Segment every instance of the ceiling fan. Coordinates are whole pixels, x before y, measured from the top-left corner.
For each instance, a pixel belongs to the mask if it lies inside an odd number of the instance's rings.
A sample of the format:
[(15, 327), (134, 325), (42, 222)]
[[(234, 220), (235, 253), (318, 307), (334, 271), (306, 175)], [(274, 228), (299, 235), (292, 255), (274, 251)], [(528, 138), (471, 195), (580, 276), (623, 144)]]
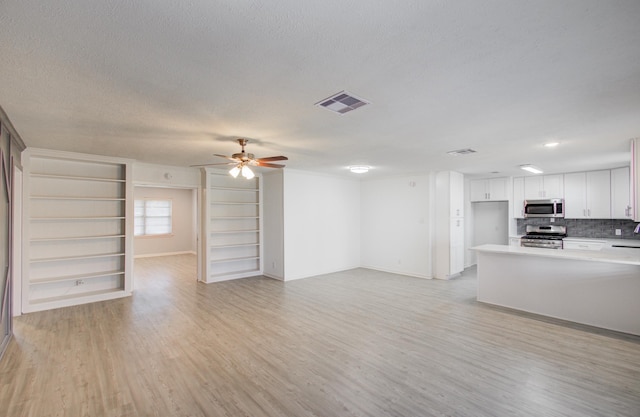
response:
[(217, 154), (213, 154), (216, 156), (227, 159), (233, 162), (192, 165), (194, 167), (202, 167), (220, 165), (235, 165), (229, 172), (235, 179), (240, 173), (247, 179), (252, 179), (255, 175), (249, 166), (255, 166), (271, 168), (282, 168), (286, 166), (282, 164), (275, 164), (270, 162), (288, 160), (287, 156), (276, 156), (261, 158), (255, 158), (254, 154), (245, 152), (245, 147), (248, 143), (248, 139), (239, 138), (237, 141), (241, 147), (241, 152), (232, 154), (230, 157), (225, 155)]

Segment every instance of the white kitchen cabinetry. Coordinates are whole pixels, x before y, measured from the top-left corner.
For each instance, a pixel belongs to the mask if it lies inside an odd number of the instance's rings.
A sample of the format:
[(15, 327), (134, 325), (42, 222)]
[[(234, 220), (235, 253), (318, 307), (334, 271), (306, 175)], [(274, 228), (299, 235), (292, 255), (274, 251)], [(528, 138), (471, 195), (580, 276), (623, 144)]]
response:
[(563, 240), (563, 249), (588, 250), (594, 251), (598, 251), (602, 249), (606, 243), (605, 241), (591, 240), (581, 240), (574, 238), (567, 238)]
[(508, 191), (507, 193), (508, 178), (494, 178), (490, 179), (471, 180), (469, 183), (470, 185), (470, 202), (495, 201), (501, 201), (508, 200)]
[(449, 279), (462, 272), (464, 268), (464, 219), (463, 215), (464, 185), (463, 175), (459, 173), (450, 171), (445, 171), (436, 173), (436, 231), (435, 254), (435, 277), (441, 279)]
[(563, 198), (564, 194), (564, 188), (565, 188), (562, 174), (558, 174), (554, 175), (549, 175), (524, 177), (525, 200), (536, 199)]
[(110, 158), (34, 149), (27, 149), (24, 160), (25, 168), (25, 202), (23, 252), (23, 312), (31, 312), (127, 296), (131, 294), (132, 237), (132, 202), (131, 161)]
[(565, 218), (580, 219), (590, 218), (593, 219), (606, 219), (611, 218), (611, 195), (610, 170), (564, 174), (565, 188)]
[(631, 219), (633, 215), (633, 208), (631, 203), (630, 171), (629, 167), (621, 167), (623, 168), (611, 169), (611, 217), (615, 219)]
[(204, 220), (202, 225), (203, 247), (203, 281), (207, 283), (258, 275), (262, 275), (261, 198), (261, 176), (257, 175), (253, 179), (233, 178), (226, 172), (203, 169), (204, 194), (203, 203)]
[(517, 177), (513, 179), (513, 198), (512, 202), (513, 218), (524, 218), (524, 202), (525, 198), (524, 183), (524, 177)]
[(631, 140), (631, 163), (630, 170), (631, 192), (631, 203), (633, 215), (632, 216), (633, 220), (637, 222), (640, 221), (640, 138)]

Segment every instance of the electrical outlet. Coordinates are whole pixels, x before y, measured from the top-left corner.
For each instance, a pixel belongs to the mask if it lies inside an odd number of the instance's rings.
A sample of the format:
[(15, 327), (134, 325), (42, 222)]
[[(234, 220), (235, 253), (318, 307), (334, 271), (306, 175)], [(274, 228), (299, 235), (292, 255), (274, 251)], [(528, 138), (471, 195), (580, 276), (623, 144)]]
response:
[(84, 284), (84, 281), (82, 280), (76, 280), (75, 282), (75, 286), (79, 286)]
[(620, 236), (622, 235), (621, 230), (622, 229), (615, 229), (615, 234), (616, 236)]

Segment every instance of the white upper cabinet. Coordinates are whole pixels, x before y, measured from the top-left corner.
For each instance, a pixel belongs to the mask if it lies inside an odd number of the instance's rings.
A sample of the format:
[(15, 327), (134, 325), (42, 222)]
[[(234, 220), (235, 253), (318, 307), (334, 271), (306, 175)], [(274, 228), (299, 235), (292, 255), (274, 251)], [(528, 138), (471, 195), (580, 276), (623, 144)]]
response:
[(593, 171), (584, 173), (572, 173), (564, 175), (565, 191), (565, 218), (584, 219), (584, 218), (601, 219), (606, 219), (611, 218), (611, 173), (608, 169), (601, 171)]
[(492, 201), (501, 201), (508, 200), (508, 191), (507, 193), (508, 178), (494, 178), (490, 179), (470, 180), (470, 198), (471, 202)]
[(537, 199), (562, 198), (564, 194), (564, 183), (562, 174), (553, 175), (535, 176), (524, 177), (524, 195), (525, 199)]
[(629, 167), (621, 167), (623, 168), (611, 169), (611, 217), (615, 219), (631, 219), (633, 214), (631, 202), (630, 173)]
[(524, 218), (524, 202), (525, 198), (524, 183), (524, 177), (518, 177), (513, 179), (513, 198), (512, 203), (513, 217), (518, 218)]

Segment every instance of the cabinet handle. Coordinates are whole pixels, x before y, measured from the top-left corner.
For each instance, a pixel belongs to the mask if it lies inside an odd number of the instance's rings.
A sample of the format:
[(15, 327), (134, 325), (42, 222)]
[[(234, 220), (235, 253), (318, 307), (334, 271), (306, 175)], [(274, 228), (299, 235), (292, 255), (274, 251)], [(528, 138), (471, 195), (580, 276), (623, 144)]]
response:
[(586, 217), (587, 217), (586, 210), (587, 209), (583, 209), (583, 216)]
[(589, 217), (591, 216), (590, 213), (590, 209), (587, 209), (587, 213)]
[(490, 193), (487, 193), (487, 199), (490, 199)]

